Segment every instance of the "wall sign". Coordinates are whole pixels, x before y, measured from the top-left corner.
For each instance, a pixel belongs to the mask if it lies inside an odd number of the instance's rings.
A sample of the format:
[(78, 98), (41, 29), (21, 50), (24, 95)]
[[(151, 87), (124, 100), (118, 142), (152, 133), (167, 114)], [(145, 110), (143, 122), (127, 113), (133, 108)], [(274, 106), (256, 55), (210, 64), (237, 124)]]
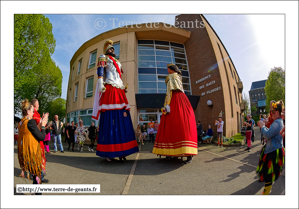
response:
[[(217, 91), (221, 89), (221, 86), (214, 88), (201, 93), (201, 96), (203, 96)], [(214, 79), (213, 81), (210, 82), (199, 86), (199, 89), (203, 89), (204, 88), (212, 85), (216, 83)], [(211, 74), (208, 75), (196, 81), (196, 85), (197, 84), (204, 81), (205, 80), (211, 77)]]
[(215, 88), (211, 90), (209, 90), (205, 92), (201, 93), (201, 96), (203, 96), (217, 91), (221, 89), (220, 85), (219, 87)]
[(197, 84), (211, 77), (211, 74), (208, 75), (196, 81), (196, 85)]

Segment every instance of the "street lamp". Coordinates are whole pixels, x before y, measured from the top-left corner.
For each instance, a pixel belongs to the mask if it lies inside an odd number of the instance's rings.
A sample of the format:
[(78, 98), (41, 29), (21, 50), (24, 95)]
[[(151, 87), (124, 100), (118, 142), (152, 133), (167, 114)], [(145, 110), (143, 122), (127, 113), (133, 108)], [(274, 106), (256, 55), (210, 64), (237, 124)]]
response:
[(209, 107), (213, 107), (213, 104), (211, 100), (209, 100), (208, 99), (207, 104)]

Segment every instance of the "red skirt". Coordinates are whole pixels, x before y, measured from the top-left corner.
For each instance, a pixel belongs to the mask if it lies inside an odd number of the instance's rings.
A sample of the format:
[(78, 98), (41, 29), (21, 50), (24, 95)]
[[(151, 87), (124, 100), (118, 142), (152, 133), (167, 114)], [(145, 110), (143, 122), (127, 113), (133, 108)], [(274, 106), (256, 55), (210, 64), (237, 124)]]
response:
[(105, 86), (106, 90), (104, 93), (99, 93), (95, 99), (96, 100), (98, 100), (97, 103), (94, 103), (92, 119), (96, 120), (100, 119), (99, 118), (100, 113), (103, 112), (111, 110), (120, 110), (124, 108), (127, 110), (131, 110), (125, 93), (125, 90), (111, 86), (110, 84), (106, 84)]
[(170, 113), (162, 116), (154, 146), (152, 153), (160, 155), (169, 156), (185, 156), (196, 155), (198, 154), (197, 145), (197, 133), (196, 122), (194, 112), (190, 103), (187, 97), (183, 92), (177, 91), (173, 91), (170, 106)]

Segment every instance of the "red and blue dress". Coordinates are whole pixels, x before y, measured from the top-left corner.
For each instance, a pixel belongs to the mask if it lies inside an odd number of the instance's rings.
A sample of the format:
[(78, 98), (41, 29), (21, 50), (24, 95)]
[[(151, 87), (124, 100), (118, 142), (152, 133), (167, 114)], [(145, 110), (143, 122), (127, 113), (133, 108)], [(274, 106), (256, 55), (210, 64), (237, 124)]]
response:
[(104, 83), (106, 89), (104, 92), (98, 93), (98, 86), (97, 84), (93, 110), (92, 119), (99, 120), (99, 130), (98, 134), (96, 155), (107, 158), (124, 157), (139, 151), (138, 145), (135, 139), (135, 134), (129, 110), (130, 108), (125, 92), (125, 88), (121, 79), (121, 64), (113, 57), (104, 55), (105, 59), (105, 65), (98, 65), (97, 73), (99, 77), (104, 75), (104, 70), (106, 75), (106, 79)]

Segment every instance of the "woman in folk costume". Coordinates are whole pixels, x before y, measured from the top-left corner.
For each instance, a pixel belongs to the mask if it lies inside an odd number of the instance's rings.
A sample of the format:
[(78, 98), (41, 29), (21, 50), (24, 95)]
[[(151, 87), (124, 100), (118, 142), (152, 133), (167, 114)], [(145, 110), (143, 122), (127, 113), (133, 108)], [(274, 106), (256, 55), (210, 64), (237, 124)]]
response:
[(176, 65), (172, 64), (167, 65), (169, 74), (166, 78), (165, 82), (167, 86), (167, 89), (164, 106), (162, 109), (162, 113), (163, 113), (157, 134), (154, 146), (152, 153), (159, 155), (167, 156), (167, 160), (172, 156), (186, 156), (188, 160), (184, 163), (190, 163), (193, 156), (198, 154), (197, 145), (197, 130), (195, 117), (194, 112), (190, 103), (187, 97), (184, 92), (182, 83), (181, 78), (181, 72)]
[(33, 184), (41, 184), (42, 171), (45, 169), (43, 165), (42, 152), (41, 146), (39, 142), (42, 142), (45, 138), (45, 126), (48, 120), (48, 114), (43, 115), (45, 116), (41, 120), (41, 130), (38, 128), (34, 119), (32, 119), (34, 110), (33, 106), (29, 103), (27, 99), (22, 101), (22, 105), (21, 109), (22, 109), (23, 118), (20, 122), (18, 127), (19, 131), (18, 144), (18, 159), (22, 172), (21, 174), (24, 179), (24, 172), (30, 172), (33, 177)]
[[(40, 120), (41, 122), (41, 117), (39, 113), (38, 114), (39, 107), (39, 103), (37, 99), (32, 99), (31, 101), (31, 105), (32, 105), (34, 109), (33, 118), (35, 121), (38, 128), (41, 129)], [(42, 173), (42, 181), (49, 181), (44, 179), (44, 176), (46, 172), (46, 160), (47, 162), (45, 154), (44, 145), (43, 141), (40, 141), (40, 145), (42, 150), (41, 155), (42, 153), (42, 157), (43, 165), (44, 169)]]
[(284, 162), (285, 151), (283, 145), (283, 139), (280, 132), (284, 126), (282, 116), (281, 118), (281, 113), (284, 107), (283, 101), (272, 102), (272, 116), (273, 122), (268, 129), (263, 121), (258, 121), (258, 125), (261, 129), (262, 134), (267, 139), (266, 143), (262, 149), (261, 152), (258, 166), (256, 170), (257, 173), (261, 182), (265, 181), (265, 185), (263, 195), (267, 195), (271, 192), (272, 184), (277, 180), (281, 173)]
[[(137, 143), (135, 139), (135, 135), (129, 110), (131, 110), (125, 94), (126, 88), (123, 84), (121, 77), (122, 70), (121, 68), (121, 64), (115, 57), (113, 43), (111, 40), (105, 42), (103, 51), (105, 55), (100, 55), (98, 62), (98, 67), (97, 71), (98, 77), (98, 84), (96, 88), (96, 93), (94, 103), (92, 119), (97, 120), (100, 118), (96, 154), (101, 157), (106, 157), (107, 161), (111, 161), (111, 158), (119, 157), (120, 161), (126, 160), (125, 157), (139, 151)], [(105, 83), (103, 77), (105, 71), (106, 77)]]

